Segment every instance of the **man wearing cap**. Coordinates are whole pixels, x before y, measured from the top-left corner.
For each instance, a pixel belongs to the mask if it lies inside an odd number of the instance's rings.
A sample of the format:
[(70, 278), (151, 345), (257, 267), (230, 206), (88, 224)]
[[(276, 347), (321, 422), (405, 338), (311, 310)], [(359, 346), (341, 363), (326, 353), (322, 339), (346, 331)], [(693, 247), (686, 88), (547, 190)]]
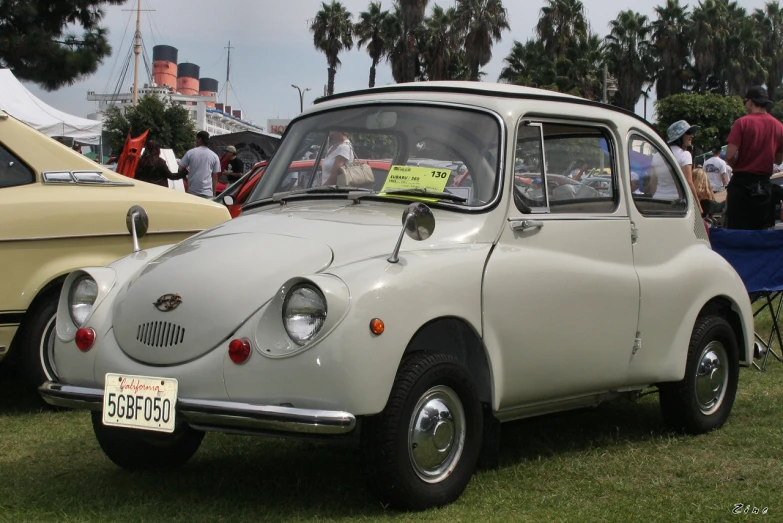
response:
[(725, 190), (728, 180), (725, 161), (720, 157), (723, 148), (719, 145), (712, 146), (712, 157), (708, 159), (704, 162), (703, 168), (709, 180), (713, 192), (717, 194)]
[(221, 171), (219, 158), (208, 146), (210, 138), (209, 133), (205, 131), (198, 131), (196, 141), (196, 147), (187, 151), (180, 161), (178, 173), (170, 178), (177, 179), (187, 177), (188, 193), (204, 198), (210, 198), (214, 196), (218, 176)]
[[(233, 146), (228, 146), (225, 150), (225, 167), (220, 176), (221, 180), (226, 183), (232, 183), (239, 179), (244, 172), (244, 163), (237, 157), (236, 148)], [(220, 165), (224, 165), (222, 161)]]
[(774, 206), (770, 179), (774, 165), (783, 162), (783, 124), (767, 112), (774, 104), (768, 97), (766, 89), (760, 86), (755, 86), (750, 88), (744, 98), (745, 107), (748, 114), (736, 120), (733, 125), (727, 141), (726, 161), (734, 170), (727, 188), (726, 228), (733, 229), (762, 230), (775, 225)]

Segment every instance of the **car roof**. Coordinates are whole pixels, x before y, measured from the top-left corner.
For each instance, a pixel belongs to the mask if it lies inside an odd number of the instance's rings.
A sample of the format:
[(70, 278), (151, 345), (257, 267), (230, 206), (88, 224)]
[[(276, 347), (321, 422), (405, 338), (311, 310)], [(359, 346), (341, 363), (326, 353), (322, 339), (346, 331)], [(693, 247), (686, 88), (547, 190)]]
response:
[(433, 92), (456, 93), (522, 99), (561, 102), (597, 107), (626, 115), (632, 117), (652, 130), (650, 123), (635, 113), (619, 107), (566, 94), (548, 90), (503, 83), (460, 81), (427, 81), (396, 84), (340, 93), (318, 98), (314, 101), (315, 105), (326, 102), (346, 98), (388, 93)]

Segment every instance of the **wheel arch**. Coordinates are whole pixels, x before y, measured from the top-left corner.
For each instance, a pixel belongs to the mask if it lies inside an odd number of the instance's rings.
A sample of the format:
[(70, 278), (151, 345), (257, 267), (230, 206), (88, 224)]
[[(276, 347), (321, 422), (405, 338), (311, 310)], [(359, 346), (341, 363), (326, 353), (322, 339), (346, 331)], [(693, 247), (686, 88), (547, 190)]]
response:
[(55, 277), (42, 286), (29, 305), (15, 334), (11, 344), (9, 353), (14, 357), (18, 357), (20, 353), (18, 346), (24, 336), (24, 332), (32, 318), (34, 313), (43, 301), (54, 293), (59, 293), (65, 280), (70, 272), (66, 272)]
[(752, 361), (752, 352), (753, 346), (749, 347), (746, 341), (747, 334), (739, 312), (735, 303), (729, 298), (725, 296), (716, 296), (709, 300), (702, 308), (699, 312), (698, 317), (710, 315), (716, 315), (725, 319), (729, 324), (733, 330), (739, 351), (739, 360), (741, 365), (749, 365)]
[(486, 349), (482, 340), (475, 329), (464, 319), (453, 316), (434, 318), (420, 327), (412, 337), (405, 350), (403, 357), (411, 353), (423, 351), (451, 354), (460, 360), (472, 375), (478, 389), (481, 402), (491, 406), (494, 390), (489, 359)]

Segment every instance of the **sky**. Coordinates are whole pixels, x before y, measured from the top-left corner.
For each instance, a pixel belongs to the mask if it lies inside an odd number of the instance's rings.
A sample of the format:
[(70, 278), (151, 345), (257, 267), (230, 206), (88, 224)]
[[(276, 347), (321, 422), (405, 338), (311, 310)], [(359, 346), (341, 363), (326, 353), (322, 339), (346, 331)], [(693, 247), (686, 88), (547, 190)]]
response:
[[(323, 95), (327, 81), (327, 65), (325, 56), (314, 48), (308, 24), (322, 6), (318, 0), (141, 0), (141, 8), (155, 10), (142, 13), (141, 30), (145, 45), (151, 56), (153, 45), (165, 44), (179, 49), (178, 62), (191, 62), (201, 66), (201, 77), (216, 78), (220, 84), (220, 101), (224, 100), (223, 86), (226, 78), (227, 45), (231, 42), (231, 88), (229, 92), (229, 105), (243, 110), (245, 118), (265, 127), (269, 118), (292, 118), (299, 114), (299, 94), (292, 84), (311, 89), (304, 95), (304, 107), (310, 106), (317, 96)], [(135, 0), (130, 0), (123, 6), (108, 6), (103, 24), (108, 30), (113, 52), (92, 76), (55, 92), (47, 92), (33, 84), (25, 84), (32, 92), (54, 107), (78, 116), (85, 116), (96, 111), (96, 103), (86, 101), (87, 90), (108, 94), (114, 91), (122, 65), (129, 51), (135, 29)], [(487, 73), (483, 81), (496, 81), (515, 40), (522, 42), (532, 37), (544, 0), (504, 0), (511, 30), (503, 33), (501, 42), (494, 44), (492, 61), (481, 69)], [(367, 88), (371, 61), (365, 49), (355, 48), (341, 54), (335, 81), (335, 93)], [(602, 37), (608, 33), (609, 22), (630, 5), (604, 0), (582, 0), (592, 29)], [(376, 85), (394, 84), (389, 63), (383, 62), (378, 65)], [(359, 12), (367, 9), (370, 0), (340, 0), (357, 20)], [(654, 19), (654, 7), (665, 0), (654, 2), (633, 2), (633, 9)], [(764, 6), (766, 0), (739, 0), (740, 4), (749, 11)], [(453, 5), (453, 0), (431, 1), (429, 9), (436, 3), (445, 8)], [(132, 84), (133, 68), (132, 63), (124, 91)], [(392, 9), (392, 0), (382, 0), (383, 9)], [(140, 65), (140, 84), (146, 81), (143, 65)], [(644, 109), (641, 100), (636, 111), (642, 116)], [(652, 98), (648, 106), (648, 117), (652, 118)]]

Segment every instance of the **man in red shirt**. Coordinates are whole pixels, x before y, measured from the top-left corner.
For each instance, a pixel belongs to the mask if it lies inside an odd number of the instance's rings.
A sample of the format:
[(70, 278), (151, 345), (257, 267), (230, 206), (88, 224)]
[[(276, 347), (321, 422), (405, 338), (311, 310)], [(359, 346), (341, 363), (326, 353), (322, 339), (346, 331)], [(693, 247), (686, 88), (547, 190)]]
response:
[(726, 161), (733, 170), (733, 175), (727, 189), (726, 227), (732, 229), (762, 230), (774, 226), (775, 222), (774, 212), (773, 189), (770, 180), (774, 164), (783, 162), (783, 124), (767, 112), (774, 104), (768, 97), (766, 89), (760, 86), (754, 86), (749, 89), (744, 99), (745, 107), (748, 114), (736, 120), (733, 125), (727, 141)]

